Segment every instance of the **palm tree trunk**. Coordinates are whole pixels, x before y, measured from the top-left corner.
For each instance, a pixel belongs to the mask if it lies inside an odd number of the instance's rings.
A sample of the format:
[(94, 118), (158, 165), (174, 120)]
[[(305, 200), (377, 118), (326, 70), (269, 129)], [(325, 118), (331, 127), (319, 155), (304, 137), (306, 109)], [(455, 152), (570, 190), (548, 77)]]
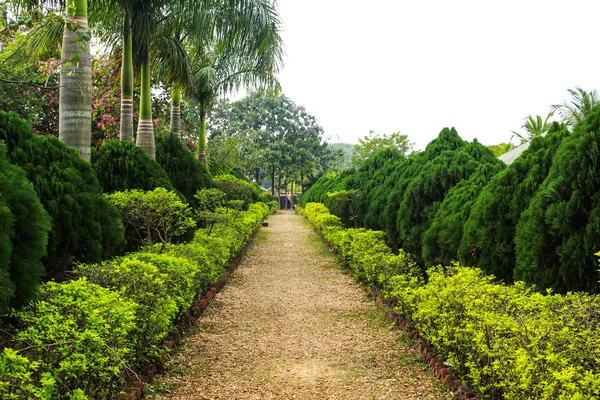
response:
[(128, 10), (126, 13), (124, 19), (123, 49), (121, 75), (121, 110), (120, 133), (120, 140), (125, 141), (133, 141), (133, 74), (132, 45), (131, 18)]
[(199, 162), (202, 166), (206, 168), (206, 150), (207, 146), (206, 133), (206, 111), (201, 109), (200, 116), (200, 122), (199, 145), (199, 151), (198, 156)]
[(175, 135), (181, 140), (181, 110), (180, 106), (181, 100), (181, 90), (178, 86), (173, 86), (171, 92), (172, 92), (171, 103), (171, 110), (170, 129), (171, 133)]
[(153, 123), (152, 117), (151, 96), (151, 82), (149, 61), (145, 61), (141, 67), (141, 80), (140, 103), (140, 115), (137, 134), (136, 143), (151, 159), (155, 160), (155, 147)]
[(62, 62), (60, 76), (59, 107), (59, 139), (67, 145), (76, 149), (82, 158), (89, 161), (91, 149), (91, 111), (92, 97), (91, 60), (89, 38), (81, 38), (89, 34), (87, 15), (87, 0), (68, 0), (66, 4), (68, 12), (68, 16), (63, 33), (63, 45), (61, 58)]

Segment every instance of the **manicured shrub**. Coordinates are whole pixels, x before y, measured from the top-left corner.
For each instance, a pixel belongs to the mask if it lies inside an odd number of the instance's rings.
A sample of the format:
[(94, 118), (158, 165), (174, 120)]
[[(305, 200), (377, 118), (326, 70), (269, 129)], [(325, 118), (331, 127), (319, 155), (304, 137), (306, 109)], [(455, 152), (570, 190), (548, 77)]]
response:
[[(51, 398), (67, 398), (81, 388), (90, 398), (104, 399), (110, 397), (123, 382), (124, 374), (123, 362), (129, 363), (132, 355), (131, 338), (135, 325), (136, 304), (115, 293), (84, 280), (77, 280), (61, 284), (50, 282), (41, 287), (38, 300), (25, 308), (17, 314), (22, 326), (13, 339), (22, 356), (30, 360), (18, 359), (9, 353), (4, 355), (13, 366), (17, 365), (23, 373), (22, 380), (29, 385), (51, 393)], [(0, 377), (0, 382), (6, 382), (6, 377)], [(4, 359), (0, 365), (8, 360)]]
[[(450, 151), (444, 151), (423, 165), (418, 174), (411, 179), (404, 192), (402, 201), (396, 218), (398, 234), (403, 244), (402, 248), (421, 259), (423, 234), (429, 227), (439, 207), (449, 190), (453, 188), (457, 183), (469, 177), (483, 163), (501, 164), (489, 149), (475, 141), (458, 150)], [(479, 157), (475, 159), (472, 155)]]
[(27, 180), (25, 172), (20, 168), (9, 163), (7, 159), (6, 146), (0, 141), (0, 294), (0, 315), (3, 315), (11, 304), (15, 306), (24, 304), (33, 297), (44, 275), (44, 269), (41, 261), (46, 249), (50, 227), (50, 218), (42, 206), (33, 185)]
[(600, 106), (596, 106), (574, 129), (570, 136), (564, 139), (555, 155), (549, 173), (519, 220), (515, 240), (517, 252), (517, 263), (514, 275), (515, 279), (563, 292), (581, 290), (596, 292), (600, 290), (595, 253), (600, 249), (600, 176), (599, 172), (600, 158)]
[(244, 202), (244, 208), (247, 209), (248, 205), (258, 200), (257, 196), (258, 196), (254, 189), (254, 185), (247, 181), (236, 177), (232, 175), (220, 175), (213, 179), (213, 186), (226, 194), (226, 198), (228, 201), (235, 200), (239, 200)]
[(212, 180), (209, 174), (203, 166), (201, 166), (195, 156), (190, 152), (182, 141), (174, 135), (169, 133), (157, 134), (155, 138), (156, 152), (156, 161), (167, 174), (170, 181), (176, 190), (184, 196), (192, 207), (197, 207), (196, 200), (194, 196), (198, 190), (212, 187)]
[(462, 261), (466, 258), (458, 252), (463, 234), (463, 227), (469, 217), (472, 206), (482, 189), (490, 180), (494, 176), (505, 167), (500, 163), (486, 163), (480, 165), (474, 173), (467, 179), (460, 182), (448, 191), (437, 212), (429, 228), (423, 236), (422, 258), (426, 266), (443, 264), (448, 265), (454, 260)]
[(545, 136), (533, 139), (529, 148), (509, 166), (494, 176), (481, 192), (475, 201), (463, 229), (464, 233), (458, 250), (461, 261), (468, 265), (477, 267), (505, 282), (509, 283), (513, 281), (513, 273), (516, 262), (516, 256), (514, 243), (517, 224), (522, 213), (529, 205), (539, 186), (547, 176), (555, 154), (563, 140), (569, 133), (566, 127), (554, 124)]
[(114, 140), (105, 140), (98, 150), (92, 149), (91, 163), (105, 193), (137, 189), (146, 191), (161, 187), (171, 191), (175, 190), (167, 174), (158, 163), (147, 156), (140, 147), (136, 146), (134, 142)]
[(195, 221), (192, 217), (192, 213), (187, 204), (183, 203), (175, 193), (163, 188), (157, 188), (152, 191), (144, 192), (140, 190), (130, 190), (122, 192), (116, 192), (107, 196), (108, 200), (117, 207), (127, 228), (127, 239), (130, 246), (152, 245), (160, 242), (163, 246), (181, 236), (195, 226)]
[(0, 112), (0, 138), (7, 144), (9, 160), (23, 169), (36, 190), (43, 206), (52, 219), (52, 228), (48, 237), (47, 255), (43, 261), (46, 271), (46, 278), (61, 280), (70, 269), (72, 262), (97, 262), (121, 251), (124, 240), (122, 223), (117, 209), (102, 196), (102, 190), (89, 163), (82, 159), (76, 151), (65, 145), (56, 138), (33, 135), (30, 127), (15, 114)]
[(128, 257), (135, 260), (143, 261), (156, 266), (158, 270), (164, 277), (167, 291), (175, 302), (178, 308), (178, 313), (176, 317), (189, 309), (196, 295), (201, 292), (202, 272), (198, 263), (194, 262), (192, 258), (177, 257), (173, 255), (167, 254), (139, 253), (133, 253), (128, 255)]
[(153, 356), (158, 355), (160, 342), (167, 336), (168, 332), (178, 313), (177, 303), (169, 291), (169, 278), (166, 273), (161, 272), (156, 265), (129, 257), (124, 257), (100, 264), (79, 264), (76, 274), (87, 279), (91, 282), (113, 291), (125, 298), (137, 304), (135, 332), (128, 338), (135, 352), (135, 359), (141, 362)]
[[(436, 356), (441, 359), (484, 399), (596, 399), (600, 394), (600, 375), (596, 365), (600, 355), (600, 339), (597, 334), (600, 324), (600, 305), (599, 297), (575, 292), (564, 295), (544, 294), (532, 291), (522, 283), (511, 286), (495, 284), (492, 276), (483, 275), (482, 270), (458, 266), (429, 268), (427, 280), (423, 279), (408, 254), (402, 252), (397, 256), (392, 256), (390, 249), (386, 246), (381, 232), (321, 225), (323, 234), (345, 263), (364, 282), (380, 288), (388, 303), (393, 305), (397, 313), (410, 321), (424, 339), (435, 346)], [(325, 221), (328, 210), (321, 204), (309, 203), (302, 212), (312, 221)], [(391, 257), (399, 257), (390, 269), (385, 260)]]

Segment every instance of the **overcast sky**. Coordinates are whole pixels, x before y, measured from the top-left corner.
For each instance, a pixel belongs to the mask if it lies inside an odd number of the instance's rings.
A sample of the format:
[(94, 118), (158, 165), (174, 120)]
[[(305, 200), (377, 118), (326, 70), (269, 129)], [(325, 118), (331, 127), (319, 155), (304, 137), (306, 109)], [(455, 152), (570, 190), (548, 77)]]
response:
[(510, 140), (512, 130), (519, 130), (527, 114), (547, 115), (551, 105), (569, 99), (567, 88), (600, 89), (599, 32), (600, 0), (505, 0), (501, 1), (471, 0), (278, 0), (277, 8), (283, 23), (282, 35), (286, 54), (284, 67), (280, 74), (283, 93), (315, 116), (333, 142), (355, 143), (371, 130), (381, 133), (402, 132), (422, 150), (444, 127), (454, 126), (463, 139), (476, 139), (485, 144), (496, 144)]

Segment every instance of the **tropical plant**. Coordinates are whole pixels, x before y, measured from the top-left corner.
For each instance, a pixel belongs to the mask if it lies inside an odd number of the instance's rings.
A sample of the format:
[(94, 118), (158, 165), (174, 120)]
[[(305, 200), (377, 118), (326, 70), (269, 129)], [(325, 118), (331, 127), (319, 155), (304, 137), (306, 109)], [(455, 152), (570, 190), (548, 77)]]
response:
[(552, 113), (557, 113), (561, 118), (563, 123), (572, 129), (573, 129), (575, 125), (585, 119), (585, 118), (600, 101), (600, 96), (596, 90), (587, 91), (577, 87), (574, 89), (568, 89), (571, 96), (570, 101), (563, 101), (562, 103), (550, 106)]
[(542, 136), (547, 132), (551, 125), (551, 123), (549, 123), (549, 119), (553, 117), (553, 113), (552, 112), (547, 115), (545, 119), (538, 115), (534, 116), (530, 115), (524, 120), (522, 127), (525, 130), (526, 134), (521, 134), (517, 132), (513, 131), (513, 135), (511, 138), (511, 142), (514, 137), (519, 139), (521, 144), (529, 141), (536, 137)]

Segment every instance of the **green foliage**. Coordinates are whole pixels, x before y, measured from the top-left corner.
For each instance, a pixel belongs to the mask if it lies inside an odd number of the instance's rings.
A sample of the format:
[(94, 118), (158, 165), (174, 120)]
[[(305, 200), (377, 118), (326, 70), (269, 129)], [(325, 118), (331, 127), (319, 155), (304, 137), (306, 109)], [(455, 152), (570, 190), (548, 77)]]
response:
[(24, 304), (33, 297), (44, 275), (44, 269), (41, 261), (46, 249), (50, 227), (50, 218), (42, 206), (37, 194), (32, 185), (27, 179), (24, 171), (18, 167), (9, 163), (7, 159), (6, 146), (0, 141), (0, 294), (0, 316), (7, 312), (9, 305), (19, 305)]
[(437, 156), (424, 164), (417, 175), (412, 177), (406, 187), (396, 220), (398, 233), (404, 249), (420, 257), (422, 253), (422, 239), (424, 233), (429, 227), (447, 193), (459, 182), (469, 177), (483, 163), (502, 164), (493, 155), (489, 149), (475, 141), (466, 145), (459, 150), (442, 152)]
[(194, 155), (187, 149), (182, 141), (172, 134), (159, 134), (155, 136), (156, 156), (156, 160), (168, 176), (175, 189), (185, 196), (189, 204), (194, 207), (197, 206), (194, 194), (199, 190), (203, 188), (210, 188), (212, 185), (212, 179), (204, 167), (202, 167)]
[(167, 336), (168, 332), (178, 313), (177, 301), (169, 293), (169, 285), (170, 279), (166, 273), (161, 272), (156, 265), (130, 257), (125, 257), (98, 264), (79, 264), (76, 274), (85, 278), (91, 282), (117, 293), (138, 305), (136, 315), (137, 323), (135, 327), (135, 333), (128, 338), (135, 351), (136, 360), (143, 361), (147, 356), (157, 355), (159, 342)]
[(388, 136), (387, 134), (380, 135), (375, 133), (374, 131), (370, 131), (368, 135), (358, 139), (359, 144), (354, 146), (351, 162), (354, 168), (359, 168), (362, 164), (362, 163), (370, 158), (378, 152), (384, 149), (395, 149), (403, 155), (406, 156), (414, 144), (408, 141), (408, 135), (404, 135), (399, 132), (392, 133)]
[(430, 227), (423, 235), (422, 259), (426, 265), (450, 264), (454, 260), (464, 260), (458, 251), (463, 234), (463, 228), (470, 214), (472, 206), (483, 187), (487, 185), (491, 178), (504, 168), (501, 163), (486, 163), (479, 166), (475, 172), (467, 179), (460, 182), (449, 190), (435, 215)]
[(186, 233), (188, 229), (195, 227), (195, 221), (192, 217), (192, 213), (188, 206), (182, 202), (176, 194), (164, 188), (157, 188), (152, 191), (146, 192), (139, 190), (130, 190), (122, 192), (116, 192), (106, 196), (119, 210), (122, 218), (127, 228), (129, 242), (139, 245), (149, 245), (162, 242), (163, 246)]
[(596, 365), (600, 355), (600, 339), (597, 334), (600, 324), (600, 309), (598, 296), (570, 293), (566, 295), (543, 294), (530, 290), (522, 283), (512, 286), (500, 285), (493, 282), (493, 277), (484, 275), (481, 270), (456, 266), (429, 268), (426, 281), (408, 254), (402, 251), (395, 257), (385, 242), (383, 233), (364, 229), (343, 229), (337, 224), (324, 224), (330, 214), (322, 204), (308, 203), (302, 212), (317, 226), (345, 263), (361, 281), (379, 288), (398, 313), (409, 320), (426, 340), (435, 346), (437, 354), (470, 386), (474, 386), (483, 399), (596, 399), (600, 394), (600, 375)]
[(597, 261), (594, 255), (600, 247), (600, 178), (597, 167), (600, 162), (600, 106), (596, 106), (575, 127), (571, 135), (566, 138), (556, 152), (549, 173), (519, 220), (515, 240), (517, 252), (517, 263), (514, 278), (563, 292), (569, 291), (584, 290), (597, 292), (600, 288), (598, 282)]
[(97, 262), (119, 252), (123, 244), (123, 226), (116, 208), (102, 196), (102, 190), (89, 164), (79, 156), (77, 152), (62, 143), (55, 137), (34, 136), (31, 132), (31, 128), (15, 114), (0, 112), (0, 139), (4, 140), (8, 148), (8, 156), (10, 161), (24, 169), (28, 178), (33, 184), (42, 204), (52, 219), (52, 227), (48, 240), (47, 255), (43, 261), (46, 268), (46, 278), (63, 279), (73, 261), (90, 262)]
[(220, 175), (222, 176), (215, 177), (213, 181), (214, 187), (225, 193), (227, 200), (240, 200), (244, 201), (244, 206), (246, 209), (249, 204), (258, 200), (257, 197), (257, 193), (255, 192), (254, 185), (247, 181), (236, 177), (232, 175)]
[(51, 400), (55, 389), (56, 383), (51, 374), (47, 372), (42, 373), (38, 383), (35, 380), (35, 375), (40, 366), (40, 362), (33, 362), (18, 353), (15, 349), (9, 348), (4, 348), (3, 352), (0, 356), (0, 396), (4, 399), (12, 399), (17, 400), (25, 398), (30, 399), (36, 399)]
[(91, 163), (105, 193), (134, 189), (138, 189), (146, 191), (161, 187), (171, 191), (175, 189), (167, 174), (159, 164), (147, 156), (140, 147), (136, 146), (133, 142), (114, 140), (106, 140), (98, 150), (92, 149)]
[[(9, 365), (20, 369), (22, 382), (28, 385), (40, 388), (40, 392), (51, 393), (51, 398), (66, 398), (76, 394), (75, 388), (83, 389), (88, 396), (99, 399), (107, 398), (121, 384), (124, 377), (124, 369), (123, 362), (127, 363), (132, 355), (132, 350), (129, 344), (135, 325), (136, 304), (83, 279), (60, 284), (49, 282), (41, 287), (39, 299), (26, 307), (18, 315), (22, 326), (13, 339), (21, 356), (26, 357), (29, 361), (11, 356), (5, 352), (0, 365), (8, 361)], [(5, 381), (5, 377), (0, 377), (0, 382)]]
[(509, 142), (510, 143), (502, 143), (495, 145), (491, 145), (487, 146), (492, 152), (496, 157), (498, 157), (514, 149), (515, 145), (514, 144)]
[(533, 139), (529, 148), (509, 166), (493, 177), (481, 192), (473, 205), (468, 219), (464, 225), (464, 234), (458, 251), (461, 260), (467, 265), (475, 266), (506, 282), (512, 282), (516, 259), (514, 241), (517, 224), (521, 214), (529, 205), (530, 201), (548, 174), (555, 153), (563, 140), (568, 134), (568, 130), (563, 126), (554, 123), (547, 135)]

